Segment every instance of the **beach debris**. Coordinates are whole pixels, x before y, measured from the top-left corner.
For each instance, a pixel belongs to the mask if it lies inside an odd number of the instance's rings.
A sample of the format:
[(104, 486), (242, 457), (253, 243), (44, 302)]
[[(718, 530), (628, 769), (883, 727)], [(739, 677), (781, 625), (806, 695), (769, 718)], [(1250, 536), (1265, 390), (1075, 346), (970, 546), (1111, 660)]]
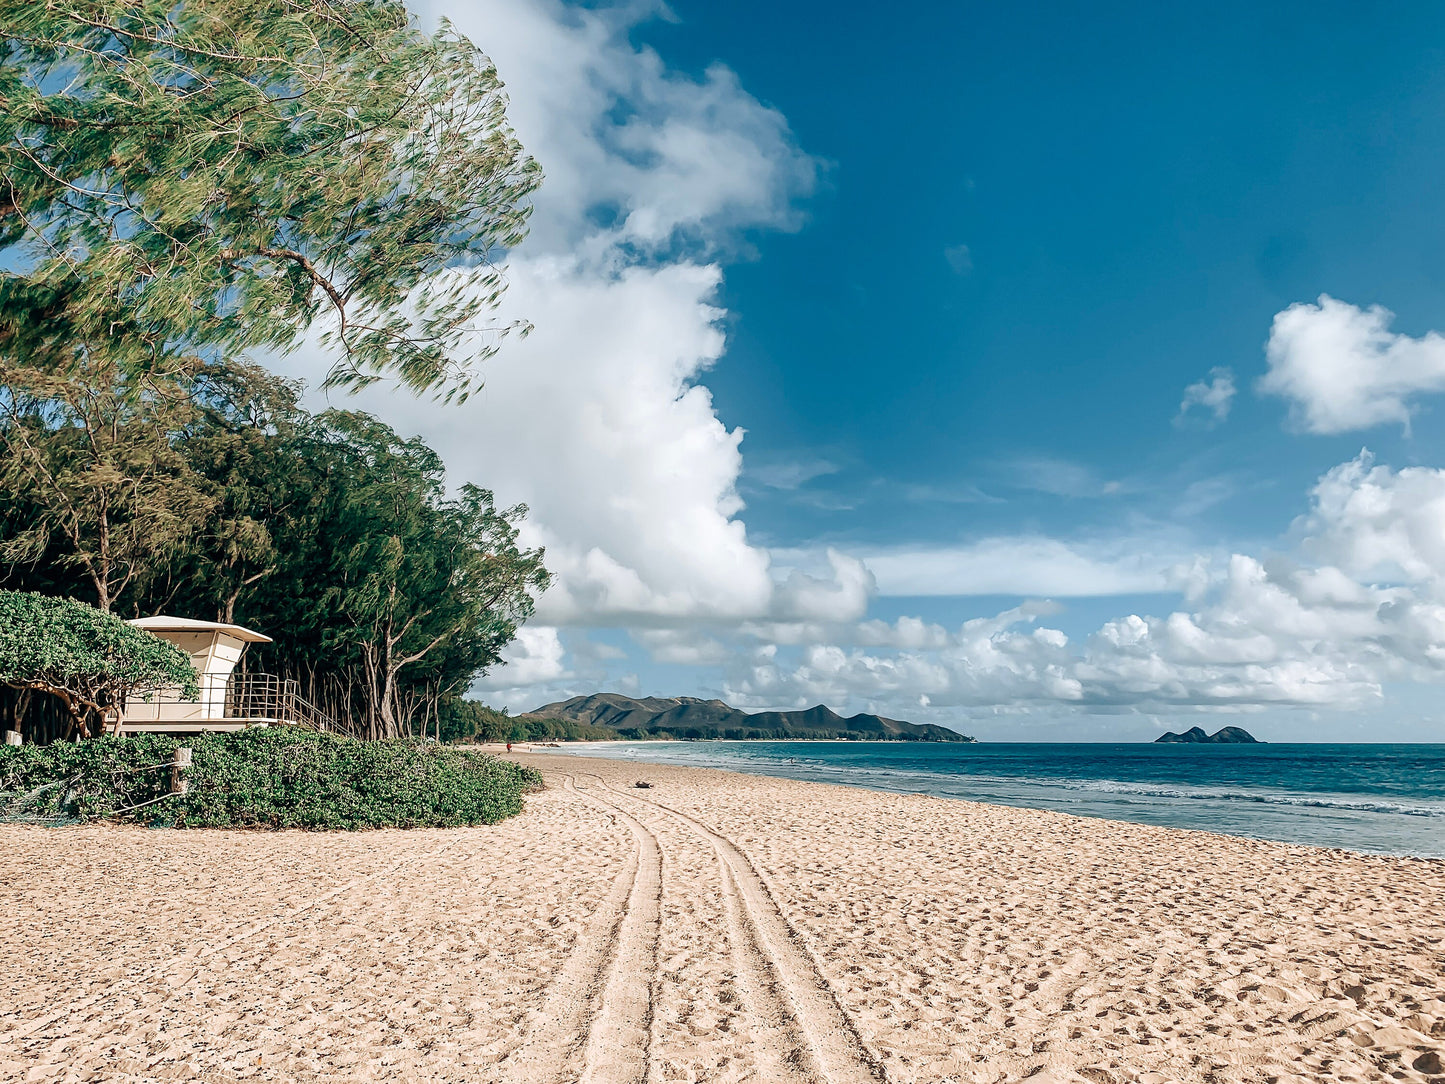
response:
[(633, 785), (637, 789), (651, 789), (653, 785), (649, 782), (643, 781), (638, 781)]

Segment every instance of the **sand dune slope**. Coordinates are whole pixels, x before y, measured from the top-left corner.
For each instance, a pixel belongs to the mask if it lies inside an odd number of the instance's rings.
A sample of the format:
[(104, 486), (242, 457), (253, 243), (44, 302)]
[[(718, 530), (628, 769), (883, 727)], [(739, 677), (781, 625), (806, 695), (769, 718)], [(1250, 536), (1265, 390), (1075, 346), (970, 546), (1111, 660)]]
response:
[(45, 1080), (657, 1082), (1198, 1081), (1445, 1079), (1445, 862), (1379, 858), (1003, 808), (719, 773), (563, 757), (531, 757), (550, 781), (522, 816), (494, 828), (353, 834), (162, 832), (99, 826), (53, 830), (0, 826), (0, 1080)]

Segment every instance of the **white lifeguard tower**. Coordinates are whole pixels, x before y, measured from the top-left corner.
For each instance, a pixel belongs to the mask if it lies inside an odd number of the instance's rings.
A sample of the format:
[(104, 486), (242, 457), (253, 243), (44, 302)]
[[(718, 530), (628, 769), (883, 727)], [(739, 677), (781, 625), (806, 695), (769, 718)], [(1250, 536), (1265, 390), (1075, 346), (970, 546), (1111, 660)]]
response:
[(330, 720), (300, 697), (297, 682), (272, 675), (233, 672), (249, 644), (272, 642), (268, 636), (236, 624), (157, 615), (127, 622), (174, 644), (189, 655), (198, 676), (199, 697), (185, 700), (177, 687), (159, 688), (129, 699), (120, 712), (115, 734), (146, 732), (193, 733), (208, 731), (233, 731), (248, 727), (282, 724), (304, 726), (313, 729), (331, 729)]

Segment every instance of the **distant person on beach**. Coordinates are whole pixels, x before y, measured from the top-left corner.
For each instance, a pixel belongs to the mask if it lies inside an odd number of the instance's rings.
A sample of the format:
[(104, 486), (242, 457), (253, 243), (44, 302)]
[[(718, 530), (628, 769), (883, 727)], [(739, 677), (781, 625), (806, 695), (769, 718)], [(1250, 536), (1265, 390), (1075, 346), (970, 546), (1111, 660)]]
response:
[(506, 750), (509, 754), (512, 750), (512, 744), (510, 741), (506, 743)]

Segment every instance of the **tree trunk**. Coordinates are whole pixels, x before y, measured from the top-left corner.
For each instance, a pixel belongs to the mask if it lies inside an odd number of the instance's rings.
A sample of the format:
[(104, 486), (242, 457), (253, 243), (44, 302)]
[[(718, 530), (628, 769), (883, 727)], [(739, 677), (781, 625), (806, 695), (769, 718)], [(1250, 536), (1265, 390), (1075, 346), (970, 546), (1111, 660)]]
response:
[(399, 732), (395, 703), (396, 673), (390, 665), (383, 665), (382, 670), (382, 683), (379, 700), (379, 708), (383, 737), (389, 738), (398, 736)]
[(26, 688), (18, 691), (15, 707), (15, 713), (12, 723), (12, 728), (23, 737), (25, 733), (25, 724), (34, 690)]
[(98, 514), (98, 557), (92, 572), (92, 578), (97, 591), (97, 608), (106, 614), (111, 612), (112, 601), (110, 594), (110, 536), (107, 510), (103, 501)]

